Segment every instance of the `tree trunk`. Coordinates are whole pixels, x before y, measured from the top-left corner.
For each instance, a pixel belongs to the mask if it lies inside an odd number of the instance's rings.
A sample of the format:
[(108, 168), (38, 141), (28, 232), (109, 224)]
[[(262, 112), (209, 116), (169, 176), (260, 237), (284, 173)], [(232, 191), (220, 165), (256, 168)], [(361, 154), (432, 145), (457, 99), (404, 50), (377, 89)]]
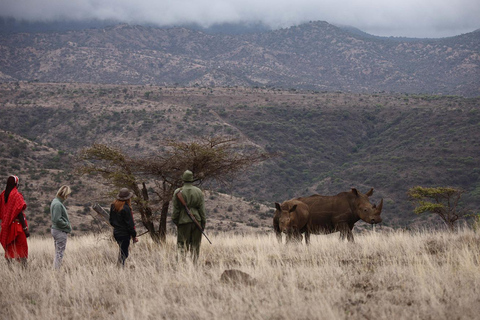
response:
[(144, 225), (147, 229), (150, 235), (152, 240), (156, 243), (160, 243), (161, 241), (160, 236), (159, 238), (159, 233), (155, 231), (155, 227), (153, 221), (153, 214), (151, 208), (147, 207), (146, 210), (148, 212), (147, 217), (148, 215), (148, 220), (143, 222)]
[(165, 244), (166, 240), (167, 220), (167, 217), (170, 201), (164, 201), (163, 205), (162, 206), (160, 219), (159, 234), (160, 242)]
[(447, 222), (447, 223), (449, 231), (453, 233), (454, 231), (454, 227), (455, 221), (450, 220), (448, 221)]
[(159, 232), (156, 232), (155, 227), (153, 221), (153, 213), (151, 208), (147, 204), (149, 200), (148, 191), (145, 184), (146, 183), (142, 183), (142, 190), (141, 190), (144, 203), (141, 203), (140, 208), (141, 206), (141, 212), (142, 220), (143, 224), (148, 231), (152, 240), (156, 243), (158, 243), (162, 242)]

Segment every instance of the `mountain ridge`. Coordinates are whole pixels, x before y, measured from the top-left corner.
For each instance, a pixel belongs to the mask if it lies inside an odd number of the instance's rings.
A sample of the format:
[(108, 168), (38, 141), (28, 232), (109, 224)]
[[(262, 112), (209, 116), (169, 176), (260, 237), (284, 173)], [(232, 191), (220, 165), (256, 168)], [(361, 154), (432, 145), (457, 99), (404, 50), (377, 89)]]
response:
[(394, 92), (401, 93), (457, 95), (472, 97), (480, 95), (480, 38), (476, 32), (448, 38), (400, 41), (377, 37), (373, 38), (357, 35), (325, 22), (317, 21), (288, 28), (240, 35), (208, 34), (198, 30), (177, 27), (168, 29), (123, 24), (109, 27), (61, 33), (29, 33), (0, 35), (0, 81), (76, 82), (108, 84), (136, 84), (200, 86), (261, 86), (326, 91), (369, 92)]

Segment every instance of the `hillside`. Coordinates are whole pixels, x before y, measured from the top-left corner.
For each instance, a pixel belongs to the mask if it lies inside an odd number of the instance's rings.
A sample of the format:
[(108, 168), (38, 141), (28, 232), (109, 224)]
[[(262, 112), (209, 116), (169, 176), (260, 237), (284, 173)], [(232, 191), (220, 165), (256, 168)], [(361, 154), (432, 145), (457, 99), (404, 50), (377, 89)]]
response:
[(242, 137), (248, 143), (281, 155), (250, 170), (226, 187), (211, 187), (208, 206), (213, 230), (246, 231), (270, 226), (273, 203), (314, 193), (335, 194), (355, 187), (364, 192), (372, 187), (376, 189), (372, 199), (376, 204), (384, 197), (384, 225), (398, 227), (424, 226), (438, 223), (438, 219), (427, 215), (416, 217), (406, 195), (407, 190), (415, 185), (460, 187), (467, 190), (463, 205), (478, 212), (480, 205), (480, 162), (479, 99), (449, 96), (382, 94), (324, 93), (306, 91), (250, 88), (166, 87), (124, 85), (50, 84), (17, 82), (0, 84), (0, 146), (1, 171), (6, 175), (13, 171), (24, 177), (30, 207), (41, 213), (60, 184), (70, 183), (78, 194), (71, 203), (79, 214), (89, 215), (88, 207), (95, 201), (107, 206), (110, 200), (101, 182), (88, 177), (77, 178), (73, 173), (74, 156), (81, 148), (99, 142), (119, 147), (133, 154), (149, 154), (161, 151), (162, 141), (167, 138), (184, 140), (188, 137), (221, 133)]
[(456, 95), (471, 97), (480, 96), (480, 32), (475, 32), (445, 39), (395, 39), (372, 37), (336, 27), (325, 22), (312, 22), (286, 29), (234, 35), (218, 34), (208, 34), (194, 29), (178, 28), (164, 29), (138, 26), (120, 25), (98, 29), (88, 29), (65, 32), (0, 34), (0, 81), (80, 82), (84, 83), (154, 85), (211, 86), (234, 86), (292, 88), (322, 91), (365, 92), (383, 92)]
[[(70, 185), (73, 193), (66, 204), (73, 229), (73, 236), (93, 232), (104, 232), (110, 229), (109, 225), (92, 209), (93, 204), (100, 203), (107, 211), (112, 200), (110, 193), (114, 188), (93, 177), (79, 176), (73, 172), (74, 162), (74, 157), (63, 151), (54, 149), (0, 129), (0, 170), (3, 176), (1, 182), (3, 191), (6, 178), (9, 174), (17, 174), (20, 178), (20, 192), (24, 195), (27, 205), (27, 217), (31, 233), (35, 235), (44, 235), (49, 233), (50, 221), (50, 203), (60, 186), (64, 184)], [(273, 209), (259, 202), (217, 192), (213, 190), (206, 190), (205, 197), (209, 215), (208, 232), (214, 234), (221, 232), (244, 233), (261, 233), (268, 232), (271, 228), (271, 218)], [(139, 216), (135, 216), (137, 227), (140, 235), (145, 231), (143, 227)], [(169, 224), (168, 230), (173, 231), (173, 225)]]

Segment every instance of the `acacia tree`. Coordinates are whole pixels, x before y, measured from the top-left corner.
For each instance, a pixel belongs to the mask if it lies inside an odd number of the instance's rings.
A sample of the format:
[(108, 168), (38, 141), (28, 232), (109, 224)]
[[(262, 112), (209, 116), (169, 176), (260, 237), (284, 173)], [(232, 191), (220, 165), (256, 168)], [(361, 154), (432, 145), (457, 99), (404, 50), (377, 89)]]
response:
[(437, 214), (444, 222), (448, 227), (450, 231), (454, 231), (454, 224), (457, 220), (465, 215), (466, 211), (458, 209), (459, 202), (462, 195), (465, 191), (465, 190), (448, 187), (426, 187), (416, 186), (408, 190), (408, 195), (412, 201), (416, 202), (417, 205), (414, 211), (417, 215), (426, 212), (431, 212)]
[[(134, 204), (140, 213), (142, 222), (151, 235), (153, 240), (158, 242), (160, 240), (155, 232), (153, 221), (153, 211), (148, 199), (148, 194), (145, 183), (140, 183), (134, 164), (134, 160), (121, 150), (116, 148), (101, 144), (95, 144), (90, 147), (83, 149), (79, 152), (78, 159), (79, 165), (76, 170), (81, 174), (100, 175), (109, 183), (118, 188), (126, 187), (132, 190), (135, 195), (132, 200)], [(138, 187), (142, 184), (142, 188)]]
[[(173, 140), (167, 140), (164, 145), (166, 151), (152, 156), (130, 157), (122, 150), (101, 144), (96, 144), (82, 150), (79, 155), (79, 166), (78, 171), (83, 174), (99, 174), (109, 183), (118, 188), (128, 187), (136, 194), (132, 201), (140, 213), (142, 222), (150, 234), (153, 240), (157, 242), (164, 242), (166, 237), (167, 214), (174, 191), (182, 185), (181, 175), (187, 168), (193, 172), (195, 182), (199, 185), (209, 181), (216, 181), (220, 183), (226, 183), (246, 169), (267, 159), (272, 156), (255, 147), (243, 144), (238, 138), (226, 136), (219, 136), (215, 137), (204, 137), (188, 142), (184, 142)], [(159, 227), (155, 231), (154, 204), (160, 208), (160, 216)], [(151, 199), (147, 185), (151, 185), (155, 198)]]

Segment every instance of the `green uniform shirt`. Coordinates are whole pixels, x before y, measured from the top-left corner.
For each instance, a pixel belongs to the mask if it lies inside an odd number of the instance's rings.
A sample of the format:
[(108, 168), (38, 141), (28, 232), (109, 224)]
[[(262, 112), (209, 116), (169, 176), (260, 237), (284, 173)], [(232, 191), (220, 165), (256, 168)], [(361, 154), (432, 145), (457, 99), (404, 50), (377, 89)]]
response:
[(191, 223), (192, 221), (189, 217), (183, 205), (177, 197), (177, 193), (181, 190), (184, 199), (190, 211), (195, 217), (203, 229), (206, 223), (206, 217), (205, 210), (204, 197), (203, 192), (199, 188), (194, 186), (190, 183), (184, 183), (184, 186), (175, 190), (173, 198), (173, 208), (172, 221), (177, 225)]

